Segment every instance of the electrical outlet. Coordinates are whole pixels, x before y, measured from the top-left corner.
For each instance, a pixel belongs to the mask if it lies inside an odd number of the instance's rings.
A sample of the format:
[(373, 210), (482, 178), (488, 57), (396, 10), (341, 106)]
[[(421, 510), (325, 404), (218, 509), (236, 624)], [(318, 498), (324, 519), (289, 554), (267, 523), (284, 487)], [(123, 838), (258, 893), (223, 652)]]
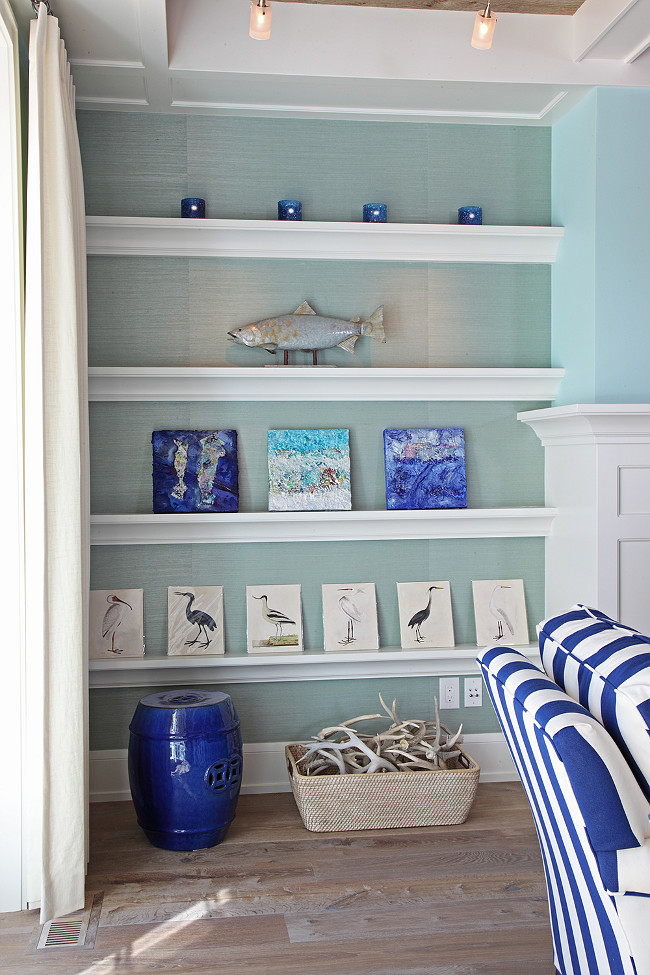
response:
[(440, 680), (440, 700), (439, 705), (441, 709), (455, 709), (459, 708), (459, 677), (442, 677)]
[(483, 682), (481, 676), (466, 677), (464, 681), (464, 707), (482, 707), (482, 688)]

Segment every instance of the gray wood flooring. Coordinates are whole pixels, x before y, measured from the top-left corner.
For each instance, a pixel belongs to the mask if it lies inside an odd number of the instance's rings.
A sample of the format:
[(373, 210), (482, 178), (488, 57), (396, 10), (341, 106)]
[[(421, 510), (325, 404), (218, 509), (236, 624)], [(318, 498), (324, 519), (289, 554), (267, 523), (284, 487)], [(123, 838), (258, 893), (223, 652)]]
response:
[(237, 817), (222, 845), (186, 854), (152, 848), (139, 828), (130, 803), (104, 803), (91, 806), (91, 852), (87, 888), (95, 893), (94, 947), (34, 951), (39, 928), (37, 911), (0, 915), (0, 974), (5, 975), (155, 975), (527, 975), (554, 975), (545, 885), (537, 838), (520, 783), (482, 783), (469, 818), (462, 826), (312, 834), (303, 827), (291, 794), (241, 796)]

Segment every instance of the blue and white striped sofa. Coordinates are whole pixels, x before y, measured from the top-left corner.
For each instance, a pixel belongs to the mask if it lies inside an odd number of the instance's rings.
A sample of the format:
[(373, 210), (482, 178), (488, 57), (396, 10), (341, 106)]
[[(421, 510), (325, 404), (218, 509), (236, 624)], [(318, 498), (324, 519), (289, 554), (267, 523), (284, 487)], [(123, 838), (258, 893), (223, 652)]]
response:
[(562, 975), (650, 975), (650, 640), (598, 612), (579, 605), (562, 615), (546, 620), (538, 628), (544, 673), (517, 651), (503, 646), (488, 646), (478, 656), (479, 665), (529, 800), (537, 828), (545, 868), (556, 969)]

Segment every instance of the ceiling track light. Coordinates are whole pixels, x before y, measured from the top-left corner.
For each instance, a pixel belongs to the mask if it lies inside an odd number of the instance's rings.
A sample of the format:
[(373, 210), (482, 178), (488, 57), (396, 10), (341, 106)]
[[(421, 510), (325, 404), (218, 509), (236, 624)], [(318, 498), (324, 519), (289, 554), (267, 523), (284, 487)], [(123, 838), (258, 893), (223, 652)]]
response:
[(269, 40), (271, 31), (272, 4), (266, 0), (251, 0), (251, 7), (249, 32), (250, 37), (257, 40)]
[(483, 12), (477, 12), (471, 42), (471, 46), (476, 49), (481, 50), (486, 50), (491, 48), (495, 26), (497, 19), (492, 13), (490, 1), (488, 1)]

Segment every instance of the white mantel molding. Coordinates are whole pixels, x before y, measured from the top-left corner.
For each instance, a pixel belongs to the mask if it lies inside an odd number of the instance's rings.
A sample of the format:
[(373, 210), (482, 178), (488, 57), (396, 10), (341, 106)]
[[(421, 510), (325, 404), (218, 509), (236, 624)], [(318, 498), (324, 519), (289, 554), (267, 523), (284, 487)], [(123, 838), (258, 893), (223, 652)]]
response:
[(338, 222), (168, 218), (144, 217), (88, 216), (86, 220), (87, 255), (143, 255), (199, 257), (444, 262), (532, 263), (551, 264), (555, 262), (559, 243), (564, 233), (562, 227), (472, 226), (437, 224), (379, 224)]
[(518, 419), (532, 427), (544, 446), (650, 443), (650, 403), (628, 404), (597, 404), (575, 404), (517, 413)]
[(252, 543), (273, 542), (400, 540), (453, 538), (535, 537), (548, 535), (557, 510), (553, 508), (514, 508), (348, 511), (155, 514), (98, 514), (91, 516), (91, 545)]
[(89, 401), (182, 401), (187, 402), (284, 401), (553, 401), (565, 370), (545, 368), (381, 368), (290, 366), (253, 367), (91, 367), (88, 373)]
[[(345, 679), (403, 677), (425, 677), (453, 675), (475, 675), (479, 672), (476, 661), (478, 646), (463, 645), (454, 648), (426, 650), (403, 650), (394, 647), (370, 652), (325, 652), (319, 649), (296, 654), (261, 654), (227, 653), (221, 656), (147, 656), (123, 659), (93, 659), (89, 661), (89, 683), (91, 688), (106, 687), (193, 686), (197, 684), (336, 680)], [(539, 665), (539, 653), (537, 643), (516, 648)]]

